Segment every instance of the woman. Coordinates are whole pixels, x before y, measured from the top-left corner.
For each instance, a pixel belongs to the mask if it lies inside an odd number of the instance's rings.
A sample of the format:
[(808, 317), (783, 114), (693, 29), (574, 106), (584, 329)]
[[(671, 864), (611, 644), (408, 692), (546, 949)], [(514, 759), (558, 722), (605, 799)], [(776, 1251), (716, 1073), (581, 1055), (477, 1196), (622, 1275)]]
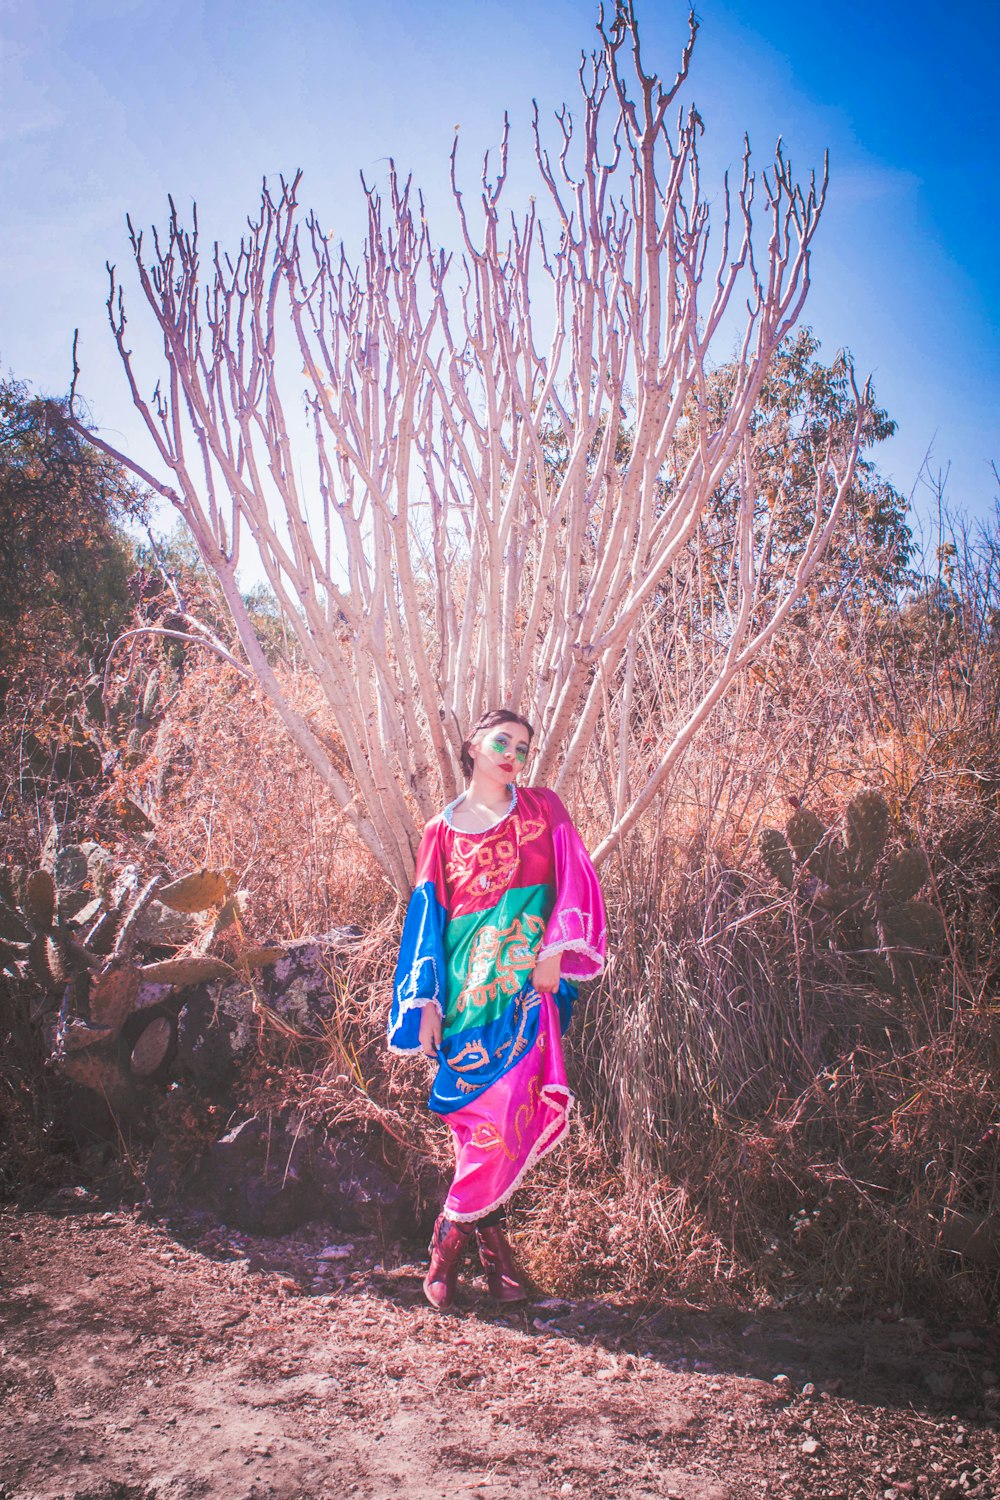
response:
[(561, 1044), (576, 994), (574, 981), (593, 977), (604, 966), (605, 926), (600, 888), (591, 861), (559, 797), (545, 788), (516, 788), (515, 778), (526, 762), (534, 732), (528, 720), (502, 708), (485, 714), (462, 746), (461, 763), (469, 788), (426, 826), (418, 857), (416, 883), (404, 924), (388, 1032), (391, 1050), (406, 1053), (421, 1051), (438, 1063), (428, 1107), (446, 1118), (454, 1135), (456, 1172), (433, 1233), (424, 1292), (434, 1307), (443, 1309), (452, 1303), (460, 1260), (474, 1234), (491, 1295), (503, 1302), (523, 1301), (529, 1294), (502, 1229), (502, 1208), (532, 1164), (564, 1138), (573, 1097), (566, 1083)]

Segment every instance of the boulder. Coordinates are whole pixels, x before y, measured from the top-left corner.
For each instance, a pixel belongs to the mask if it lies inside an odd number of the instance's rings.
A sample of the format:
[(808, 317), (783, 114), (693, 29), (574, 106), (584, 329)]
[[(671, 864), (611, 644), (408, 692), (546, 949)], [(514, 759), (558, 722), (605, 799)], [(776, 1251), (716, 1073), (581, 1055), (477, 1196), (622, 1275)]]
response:
[[(253, 1008), (253, 996), (243, 978), (210, 981), (195, 988), (187, 999), (178, 1027), (178, 1070), (188, 1076), (204, 1094), (213, 1098), (224, 1098), (257, 1047), (257, 1020)], [(286, 944), (281, 958), (255, 975), (255, 986), (265, 1007), (306, 1037), (319, 1038), (335, 1013), (336, 1000), (330, 986), (330, 971), (338, 953), (353, 946), (362, 933), (356, 928), (345, 928)]]
[(210, 1146), (194, 1172), (174, 1161), (163, 1137), (156, 1143), (146, 1173), (147, 1198), (157, 1207), (176, 1201), (189, 1208), (208, 1210), (229, 1225), (249, 1233), (282, 1235), (309, 1221), (326, 1221), (341, 1231), (406, 1236), (414, 1231), (414, 1198), (373, 1156), (378, 1143), (362, 1135), (334, 1138), (317, 1126), (304, 1126), (296, 1113), (256, 1114), (237, 1123)]
[(251, 1233), (284, 1234), (296, 1228), (310, 1217), (310, 1194), (302, 1169), (307, 1149), (305, 1143), (272, 1117), (252, 1115), (210, 1146), (202, 1171), (208, 1206), (226, 1223)]

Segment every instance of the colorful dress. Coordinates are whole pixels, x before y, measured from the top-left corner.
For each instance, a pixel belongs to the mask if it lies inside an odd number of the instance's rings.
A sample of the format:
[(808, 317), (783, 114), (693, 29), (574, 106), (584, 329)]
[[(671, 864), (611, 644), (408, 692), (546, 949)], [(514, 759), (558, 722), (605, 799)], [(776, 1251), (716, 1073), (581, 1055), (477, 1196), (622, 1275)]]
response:
[[(456, 1172), (443, 1209), (450, 1219), (471, 1222), (489, 1213), (508, 1198), (532, 1164), (564, 1138), (573, 1096), (566, 1083), (561, 1044), (577, 994), (574, 981), (594, 977), (604, 965), (605, 925), (600, 886), (586, 850), (557, 794), (542, 788), (513, 789), (510, 811), (482, 833), (455, 829), (450, 818), (459, 798), (426, 826), (418, 858), (415, 885), (404, 923), (388, 1031), (390, 1049), (403, 1053), (417, 1052), (422, 1006), (433, 1002), (443, 1017), (443, 1039), (428, 1108), (446, 1117), (455, 1137)], [(529, 979), (538, 960), (559, 953), (562, 979), (555, 995), (536, 992)]]

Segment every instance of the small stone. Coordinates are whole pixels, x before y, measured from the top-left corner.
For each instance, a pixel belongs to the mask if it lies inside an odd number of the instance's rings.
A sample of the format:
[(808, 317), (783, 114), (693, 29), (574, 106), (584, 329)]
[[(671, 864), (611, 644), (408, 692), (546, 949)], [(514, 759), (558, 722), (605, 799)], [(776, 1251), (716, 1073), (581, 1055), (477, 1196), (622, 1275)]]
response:
[(566, 1481), (561, 1485), (560, 1492), (562, 1494), (570, 1494), (573, 1489), (572, 1482)]
[(353, 1253), (354, 1246), (349, 1244), (342, 1245), (330, 1245), (321, 1250), (316, 1258), (320, 1261), (332, 1261), (346, 1259)]
[(810, 1436), (805, 1439), (801, 1446), (800, 1451), (807, 1456), (814, 1456), (820, 1451), (821, 1445), (819, 1441), (814, 1437)]
[(807, 1382), (802, 1388), (802, 1397), (811, 1398), (815, 1396), (816, 1390), (815, 1384), (811, 1382)]
[(791, 1386), (791, 1380), (786, 1374), (778, 1373), (772, 1379), (771, 1384), (778, 1390), (784, 1392), (788, 1391)]

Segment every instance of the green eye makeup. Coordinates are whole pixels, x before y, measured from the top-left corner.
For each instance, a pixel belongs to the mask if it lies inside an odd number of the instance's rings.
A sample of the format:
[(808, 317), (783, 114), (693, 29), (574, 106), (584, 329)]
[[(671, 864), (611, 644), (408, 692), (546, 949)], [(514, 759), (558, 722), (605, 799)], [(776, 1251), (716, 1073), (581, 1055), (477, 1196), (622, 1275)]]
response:
[[(499, 755), (510, 753), (510, 748), (506, 740), (502, 738), (496, 738), (489, 741), (489, 748)], [(526, 762), (528, 750), (518, 747), (513, 753), (517, 763), (522, 765)]]

